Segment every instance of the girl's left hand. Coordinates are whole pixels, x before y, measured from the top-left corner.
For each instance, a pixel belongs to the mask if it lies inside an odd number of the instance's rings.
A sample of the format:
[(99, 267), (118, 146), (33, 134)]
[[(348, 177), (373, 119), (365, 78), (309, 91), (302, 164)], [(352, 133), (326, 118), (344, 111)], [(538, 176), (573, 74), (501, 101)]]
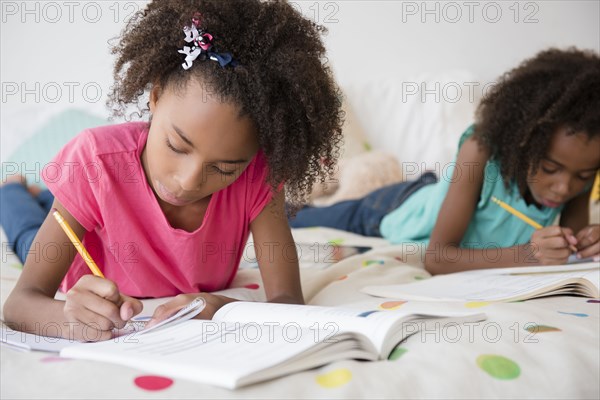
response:
[(578, 257), (582, 258), (593, 257), (600, 257), (600, 225), (596, 224), (594, 225), (590, 225), (580, 230), (576, 235), (578, 252), (577, 253)]
[(171, 300), (157, 307), (151, 319), (146, 325), (145, 329), (162, 321), (168, 318), (186, 306), (197, 297), (202, 297), (206, 302), (206, 308), (194, 318), (199, 319), (212, 319), (213, 315), (224, 305), (235, 300), (227, 297), (208, 293), (192, 293), (190, 294), (182, 294), (178, 295)]

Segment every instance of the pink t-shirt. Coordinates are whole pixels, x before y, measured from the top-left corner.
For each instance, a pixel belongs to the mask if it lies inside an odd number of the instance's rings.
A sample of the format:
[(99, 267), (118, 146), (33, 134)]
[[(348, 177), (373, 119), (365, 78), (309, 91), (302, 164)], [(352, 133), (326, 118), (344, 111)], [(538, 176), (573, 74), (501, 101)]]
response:
[[(236, 182), (212, 195), (201, 226), (194, 233), (171, 227), (146, 179), (140, 158), (147, 139), (148, 125), (142, 121), (85, 130), (70, 141), (44, 169), (42, 175), (49, 189), (61, 203), (87, 231), (82, 242), (106, 277), (116, 283), (123, 294), (139, 297), (159, 297), (224, 289), (230, 284), (237, 270), (249, 233), (250, 222), (261, 212), (272, 196), (270, 185), (265, 182), (268, 171), (265, 156), (260, 150)], [(61, 285), (61, 290), (66, 291), (74, 285), (80, 277), (91, 272), (78, 253)], [(74, 251), (71, 244), (63, 243), (69, 250)]]

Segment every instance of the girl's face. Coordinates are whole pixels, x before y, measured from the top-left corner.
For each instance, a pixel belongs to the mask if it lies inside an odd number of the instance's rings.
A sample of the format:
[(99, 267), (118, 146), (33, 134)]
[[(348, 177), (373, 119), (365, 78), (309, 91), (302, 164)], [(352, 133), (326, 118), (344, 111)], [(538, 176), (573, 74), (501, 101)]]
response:
[(150, 109), (152, 113), (152, 120), (146, 145), (142, 153), (142, 164), (148, 181), (159, 199), (173, 206), (187, 206), (205, 199), (234, 182), (243, 172), (259, 149), (256, 131), (252, 122), (248, 117), (239, 117), (237, 106), (227, 103), (221, 103), (214, 97), (209, 95), (202, 85), (192, 80), (187, 86), (185, 93), (175, 92), (171, 89), (161, 90), (156, 87), (152, 90), (150, 98)]
[(578, 133), (567, 135), (567, 128), (560, 128), (554, 135), (551, 141), (548, 152), (542, 160), (537, 171), (529, 171), (528, 188), (535, 203), (548, 207), (557, 207), (567, 202), (577, 196), (594, 179), (596, 172), (600, 167), (600, 137), (596, 136), (590, 139), (585, 133)]

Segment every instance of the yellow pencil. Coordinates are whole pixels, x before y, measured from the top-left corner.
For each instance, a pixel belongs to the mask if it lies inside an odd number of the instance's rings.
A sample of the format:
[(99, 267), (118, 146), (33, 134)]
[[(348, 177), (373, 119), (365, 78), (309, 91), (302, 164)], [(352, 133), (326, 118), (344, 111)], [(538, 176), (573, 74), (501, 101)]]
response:
[(59, 224), (71, 241), (87, 265), (94, 275), (103, 278), (105, 277), (94, 261), (74, 232), (68, 223), (57, 209), (53, 208), (51, 211), (53, 215)]
[[(493, 196), (492, 197), (492, 201), (507, 211), (520, 219), (536, 229), (541, 229), (543, 226), (535, 221), (524, 214), (515, 209), (509, 205)], [(577, 252), (577, 248), (574, 245), (570, 244), (569, 247), (573, 252)]]
[(493, 196), (492, 201), (510, 213), (514, 215), (530, 225), (536, 229), (541, 229), (543, 225), (541, 225), (535, 221), (524, 214), (515, 209), (509, 205)]

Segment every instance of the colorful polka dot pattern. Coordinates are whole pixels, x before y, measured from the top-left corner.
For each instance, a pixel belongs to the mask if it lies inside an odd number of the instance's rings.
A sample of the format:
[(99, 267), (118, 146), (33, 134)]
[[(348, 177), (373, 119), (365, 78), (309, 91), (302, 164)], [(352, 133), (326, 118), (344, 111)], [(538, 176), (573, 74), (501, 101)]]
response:
[(380, 311), (376, 310), (370, 310), (361, 313), (356, 316), (361, 317), (367, 317), (372, 314)]
[(382, 260), (365, 260), (362, 262), (362, 266), (364, 267), (369, 266), (374, 264), (383, 265), (384, 263), (384, 261)]
[(396, 360), (406, 353), (408, 350), (405, 348), (400, 347), (396, 347), (389, 356), (388, 359), (388, 360), (392, 361)]
[(352, 379), (352, 375), (351, 371), (345, 368), (339, 368), (324, 374), (318, 375), (316, 378), (317, 383), (324, 388), (336, 388), (344, 385), (348, 383)]
[[(500, 380), (510, 380), (518, 378), (521, 374), (521, 368), (515, 361), (503, 356), (494, 354), (482, 354), (476, 358), (476, 363), (479, 368), (493, 378)], [(341, 387), (349, 383), (352, 379), (352, 372), (346, 368), (340, 368), (315, 376), (316, 383), (324, 389), (333, 389)], [(148, 391), (159, 391), (167, 389), (175, 383), (171, 378), (149, 375), (135, 377), (134, 383), (138, 388)], [(529, 324), (523, 328), (532, 334), (554, 332), (561, 332), (561, 328), (545, 325)], [(381, 310), (396, 310), (403, 306), (407, 301), (387, 301), (377, 306)], [(407, 353), (408, 349), (398, 346), (388, 356), (388, 361), (396, 361)], [(56, 356), (49, 356), (40, 359), (40, 362), (48, 363), (70, 361), (70, 359)], [(476, 308), (488, 306), (491, 302), (481, 301), (473, 301), (465, 303), (465, 308)], [(383, 260), (366, 260), (361, 263), (363, 267), (386, 264)], [(586, 313), (557, 311), (560, 314), (583, 318), (590, 316)], [(370, 310), (361, 313), (357, 316), (365, 317), (381, 311), (377, 310)], [(259, 289), (261, 285), (254, 283), (244, 285), (245, 288), (255, 290)], [(341, 245), (345, 239), (333, 239), (328, 242), (333, 245)], [(587, 299), (587, 303), (596, 304), (600, 303), (600, 299)], [(416, 275), (413, 280), (420, 280), (427, 279), (427, 276)], [(22, 269), (22, 264), (17, 263), (9, 265), (14, 268)], [(341, 281), (347, 279), (349, 275), (343, 275), (336, 279)]]
[(465, 307), (470, 308), (477, 308), (487, 306), (491, 303), (490, 302), (482, 301), (470, 301), (472, 302), (467, 302), (465, 305)]
[(139, 376), (134, 379), (134, 384), (140, 388), (149, 391), (157, 391), (166, 389), (173, 384), (173, 380), (169, 378), (159, 376), (149, 375)]
[(529, 331), (527, 332), (534, 333), (555, 332), (559, 332), (562, 330), (560, 329), (555, 327), (544, 325), (529, 325), (524, 327), (524, 330)]
[(387, 301), (389, 302), (385, 302), (379, 305), (379, 308), (385, 310), (395, 310), (399, 308), (404, 304), (407, 302), (405, 301)]
[(48, 357), (41, 358), (40, 361), (41, 362), (47, 363), (56, 362), (70, 361), (72, 359), (63, 357), (55, 356), (46, 356)]
[(558, 313), (565, 315), (570, 315), (578, 317), (587, 317), (590, 315), (583, 313), (568, 312), (558, 311)]
[(494, 378), (502, 380), (508, 380), (517, 378), (520, 374), (521, 370), (517, 363), (505, 357), (491, 354), (485, 354), (479, 356), (476, 361), (478, 366), (484, 371)]
[(260, 286), (259, 285), (255, 283), (250, 283), (252, 284), (248, 284), (244, 286), (245, 288), (254, 290), (259, 289)]

